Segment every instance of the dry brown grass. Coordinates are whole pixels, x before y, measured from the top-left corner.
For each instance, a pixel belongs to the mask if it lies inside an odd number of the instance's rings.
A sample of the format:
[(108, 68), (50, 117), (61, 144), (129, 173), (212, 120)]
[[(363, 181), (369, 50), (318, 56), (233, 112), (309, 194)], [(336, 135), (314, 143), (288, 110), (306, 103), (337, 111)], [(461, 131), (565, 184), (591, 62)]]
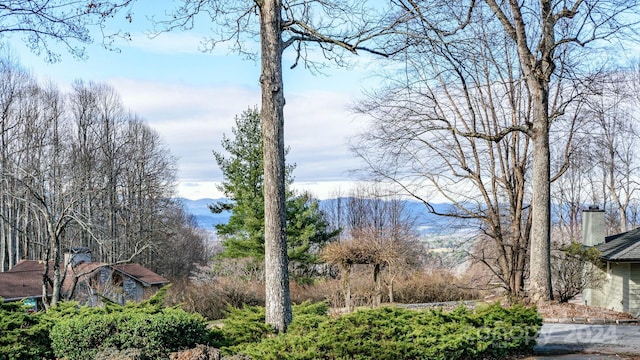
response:
[(342, 265), (365, 264), (370, 264), (383, 263), (384, 261), (383, 256), (384, 252), (379, 243), (365, 239), (359, 239), (348, 241), (331, 243), (325, 246), (322, 251), (321, 258), (325, 261), (331, 264)]
[(466, 278), (449, 271), (441, 270), (428, 271), (424, 270), (412, 274), (395, 285), (395, 301), (401, 303), (423, 303), (453, 301), (472, 300), (479, 299), (482, 295), (480, 291), (476, 290), (472, 284), (468, 283)]
[[(245, 305), (264, 306), (265, 296), (264, 283), (256, 281), (248, 281), (231, 277), (220, 277), (207, 282), (176, 282), (170, 287), (165, 300), (167, 305), (172, 306), (180, 304), (185, 310), (198, 313), (211, 320), (224, 318), (229, 307), (239, 308)], [(477, 299), (481, 296), (478, 291), (471, 289), (464, 279), (444, 270), (414, 272), (395, 280), (394, 285), (395, 303), (421, 303)], [(303, 285), (292, 282), (290, 288), (292, 303), (297, 304), (307, 301), (316, 302), (325, 301), (332, 307), (344, 307), (344, 296), (340, 279), (318, 279), (313, 285)], [(360, 265), (354, 267), (351, 277), (351, 289), (353, 306), (373, 306), (376, 293), (372, 279), (371, 266)], [(388, 302), (388, 286), (383, 287), (383, 302)]]
[(230, 306), (239, 308), (244, 305), (263, 306), (265, 297), (265, 290), (263, 285), (255, 281), (245, 281), (240, 279), (226, 278), (219, 278), (214, 281), (206, 283), (195, 283), (187, 281), (175, 283), (170, 287), (165, 300), (168, 306), (172, 306), (180, 304), (186, 311), (192, 312), (196, 312), (211, 320), (223, 318), (226, 316), (226, 311)]

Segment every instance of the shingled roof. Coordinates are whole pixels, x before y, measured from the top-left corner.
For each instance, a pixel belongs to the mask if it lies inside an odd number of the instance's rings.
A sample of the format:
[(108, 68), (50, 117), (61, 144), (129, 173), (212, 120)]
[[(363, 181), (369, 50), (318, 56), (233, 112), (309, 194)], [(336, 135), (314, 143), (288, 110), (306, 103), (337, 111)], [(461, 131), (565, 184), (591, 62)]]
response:
[(43, 262), (30, 260), (24, 260), (17, 264), (9, 271), (0, 273), (0, 297), (7, 301), (13, 301), (28, 298), (42, 298), (42, 274), (44, 267)]
[(139, 264), (135, 263), (129, 263), (127, 264), (119, 264), (112, 267), (116, 270), (123, 273), (141, 282), (144, 286), (157, 285), (163, 285), (168, 283), (170, 281), (152, 271)]
[[(5, 272), (0, 272), (0, 297), (7, 301), (12, 301), (31, 297), (42, 298), (42, 275), (44, 268), (44, 263), (36, 260), (23, 260), (11, 269)], [(124, 274), (140, 282), (143, 286), (162, 285), (169, 283), (168, 280), (152, 271), (139, 264), (120, 264), (111, 266), (105, 263), (91, 262), (84, 262), (76, 266), (73, 270), (76, 275), (85, 274), (81, 277), (91, 276), (92, 273), (102, 267), (111, 267), (115, 270)], [(69, 291), (73, 285), (73, 274), (67, 274), (64, 282), (62, 291), (65, 292)]]
[(601, 258), (606, 261), (625, 262), (640, 262), (640, 228), (638, 228), (627, 232), (615, 235), (605, 237), (605, 242), (595, 246), (602, 254)]

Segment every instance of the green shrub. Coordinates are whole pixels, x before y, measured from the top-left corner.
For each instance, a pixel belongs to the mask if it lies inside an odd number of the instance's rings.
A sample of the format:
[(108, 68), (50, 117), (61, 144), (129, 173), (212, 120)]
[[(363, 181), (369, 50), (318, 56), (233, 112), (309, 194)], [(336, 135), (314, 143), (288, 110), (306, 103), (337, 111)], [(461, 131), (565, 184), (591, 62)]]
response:
[(48, 330), (45, 326), (40, 326), (40, 314), (34, 313), (29, 313), (22, 303), (18, 302), (3, 303), (0, 297), (0, 359), (34, 359), (51, 358), (51, 349), (49, 345), (48, 334)]
[(83, 310), (74, 302), (61, 302), (56, 307), (45, 312), (30, 313), (19, 302), (3, 303), (0, 298), (0, 359), (50, 359), (54, 357), (49, 334), (54, 324), (65, 318), (72, 316), (82, 316), (89, 310)]
[[(364, 310), (334, 318), (317, 311), (297, 313), (287, 333), (276, 336), (263, 333), (260, 339), (243, 336), (243, 341), (228, 341), (232, 345), (223, 350), (228, 353), (247, 355), (255, 359), (316, 359), (320, 357), (327, 359), (468, 359), (503, 358), (508, 355), (531, 352), (542, 320), (535, 309), (519, 306), (504, 308), (498, 304), (492, 304), (473, 311), (462, 307), (450, 312), (438, 310), (417, 311), (388, 307), (371, 310)], [(239, 333), (235, 330), (226, 334)]]
[(0, 360), (25, 359), (51, 359), (57, 357), (70, 359), (92, 359), (106, 348), (114, 351), (129, 350), (124, 353), (141, 353), (140, 359), (155, 359), (159, 357), (167, 357), (169, 352), (191, 347), (198, 343), (207, 343), (210, 335), (203, 317), (174, 308), (163, 308), (162, 303), (167, 289), (166, 286), (145, 302), (137, 303), (129, 303), (125, 306), (107, 303), (104, 307), (98, 308), (81, 307), (75, 302), (63, 302), (46, 312), (38, 313), (28, 313), (21, 303), (3, 303), (0, 298)]
[(200, 343), (208, 343), (209, 335), (204, 318), (197, 314), (192, 314), (176, 308), (163, 308), (163, 299), (166, 293), (166, 286), (146, 301), (139, 303), (128, 303), (124, 306), (108, 303), (103, 307), (99, 308), (82, 307), (70, 305), (60, 306), (47, 312), (47, 319), (56, 319), (49, 334), (54, 355), (71, 360), (80, 359), (93, 359), (100, 354), (122, 351), (138, 354), (140, 359), (153, 359), (167, 357), (170, 352), (185, 349)]
[[(252, 306), (246, 306), (240, 309), (229, 307), (227, 310), (227, 316), (223, 321), (223, 327), (211, 329), (212, 345), (217, 348), (228, 348), (259, 342), (265, 338), (275, 335), (275, 333), (270, 325), (265, 324), (265, 311), (264, 307)], [(293, 315), (294, 321), (289, 328), (289, 332), (298, 330), (302, 332), (316, 328), (318, 323), (325, 320), (329, 308), (327, 303), (321, 302), (316, 303), (304, 302), (301, 304), (293, 306)], [(224, 353), (229, 354), (229, 349)]]
[(109, 348), (121, 350), (130, 349), (137, 349), (141, 351), (141, 359), (154, 359), (167, 357), (170, 352), (185, 349), (208, 341), (208, 333), (204, 319), (198, 315), (186, 313), (182, 310), (170, 308), (154, 313), (148, 313), (135, 308), (123, 308), (122, 311), (105, 314), (101, 313), (65, 318), (54, 325), (51, 331), (52, 346), (55, 355), (61, 358), (65, 357), (70, 360), (83, 359), (93, 359), (99, 352)]

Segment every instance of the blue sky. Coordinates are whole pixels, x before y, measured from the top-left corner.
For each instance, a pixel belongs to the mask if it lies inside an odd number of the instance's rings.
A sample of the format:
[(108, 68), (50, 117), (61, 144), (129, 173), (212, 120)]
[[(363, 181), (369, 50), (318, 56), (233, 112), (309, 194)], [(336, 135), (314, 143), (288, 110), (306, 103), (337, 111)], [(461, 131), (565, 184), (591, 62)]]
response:
[[(259, 62), (244, 59), (221, 48), (212, 53), (203, 53), (198, 50), (200, 42), (207, 33), (195, 31), (165, 33), (151, 40), (143, 32), (149, 28), (149, 23), (144, 22), (131, 29), (132, 42), (118, 44), (119, 52), (105, 50), (98, 44), (87, 46), (89, 60), (77, 60), (62, 50), (62, 62), (50, 64), (29, 52), (22, 44), (18, 35), (10, 38), (11, 47), (17, 54), (22, 65), (42, 81), (50, 80), (64, 89), (76, 79), (107, 83), (115, 88), (128, 108), (139, 115), (161, 135), (178, 161), (178, 195), (193, 199), (221, 196), (214, 185), (223, 179), (212, 155), (212, 150), (219, 150), (223, 133), (231, 134), (234, 116), (249, 108), (260, 104)], [(364, 128), (365, 122), (350, 111), (349, 107), (362, 95), (371, 65), (367, 58), (353, 60), (357, 62), (351, 69), (327, 68), (324, 75), (314, 75), (302, 66), (289, 70), (293, 54), (285, 54), (285, 142), (291, 149), (287, 160), (298, 164), (294, 173), (296, 187), (310, 191), (320, 198), (330, 197), (337, 191), (346, 191), (352, 183), (348, 171), (358, 167), (358, 161), (348, 152), (346, 140)]]

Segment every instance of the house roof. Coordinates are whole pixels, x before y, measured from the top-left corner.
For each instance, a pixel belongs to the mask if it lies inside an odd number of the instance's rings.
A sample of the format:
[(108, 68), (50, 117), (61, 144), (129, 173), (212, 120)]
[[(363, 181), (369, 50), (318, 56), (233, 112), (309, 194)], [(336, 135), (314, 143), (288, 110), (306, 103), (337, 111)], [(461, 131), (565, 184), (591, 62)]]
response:
[[(44, 262), (35, 260), (23, 260), (11, 269), (5, 272), (0, 273), (0, 297), (7, 301), (13, 301), (31, 297), (42, 298), (42, 275), (44, 268)], [(162, 285), (169, 283), (168, 280), (155, 273), (139, 264), (119, 264), (111, 266), (116, 270), (140, 282), (143, 286)], [(109, 264), (98, 262), (82, 262), (72, 269), (74, 273), (69, 272), (65, 278), (62, 288), (62, 292), (67, 292), (72, 288), (74, 280), (73, 274), (82, 275), (81, 278), (85, 278), (94, 274), (97, 269), (105, 266), (109, 266)]]
[(8, 272), (16, 272), (35, 271), (42, 270), (42, 263), (41, 261), (29, 260), (21, 260), (18, 264), (14, 265), (11, 269), (8, 270)]
[(157, 285), (161, 285), (169, 283), (169, 281), (163, 277), (155, 273), (139, 264), (133, 263), (128, 264), (119, 264), (113, 266), (114, 269), (140, 281), (144, 286)]
[(43, 284), (42, 280), (43, 262), (32, 260), (24, 260), (17, 264), (9, 271), (0, 273), (0, 297), (7, 301), (13, 301), (28, 298), (42, 298), (42, 288)]
[(627, 232), (615, 235), (605, 237), (605, 242), (597, 245), (594, 247), (602, 253), (601, 258), (607, 261), (632, 262), (640, 262), (640, 228), (638, 228)]

